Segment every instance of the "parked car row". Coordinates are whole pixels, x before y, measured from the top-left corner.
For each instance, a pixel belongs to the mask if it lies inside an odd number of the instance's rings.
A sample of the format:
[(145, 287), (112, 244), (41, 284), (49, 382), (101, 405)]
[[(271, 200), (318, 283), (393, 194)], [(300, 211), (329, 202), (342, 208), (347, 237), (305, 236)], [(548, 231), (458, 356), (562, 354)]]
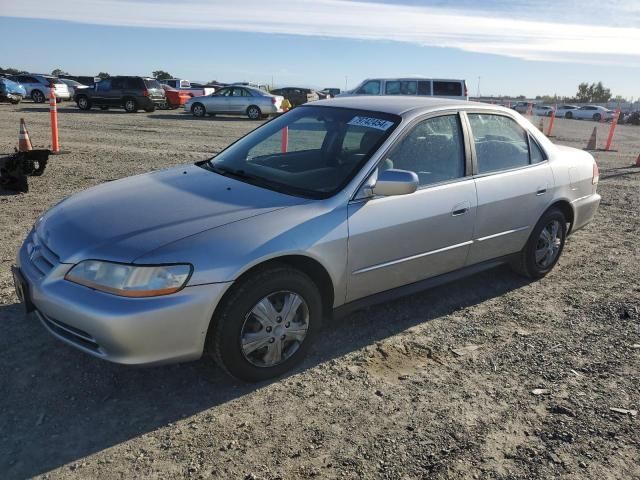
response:
[(555, 106), (546, 105), (542, 105), (529, 102), (517, 102), (511, 108), (516, 111), (523, 114), (530, 111), (537, 116), (551, 116), (555, 110), (557, 118), (592, 120), (597, 121), (606, 120), (610, 120), (614, 117), (615, 112), (602, 106), (594, 105), (585, 105), (581, 106), (568, 104), (562, 105), (558, 105), (556, 110)]
[(25, 96), (26, 98), (26, 92), (25, 88), (21, 85), (7, 78), (0, 78), (0, 102), (6, 102), (14, 104), (20, 103)]
[(70, 100), (72, 97), (66, 84), (58, 78), (49, 75), (29, 74), (22, 74), (20, 75), (10, 75), (8, 79), (20, 84), (25, 90), (25, 97), (29, 97), (36, 103), (42, 103), (49, 99), (51, 85), (54, 85), (56, 101)]

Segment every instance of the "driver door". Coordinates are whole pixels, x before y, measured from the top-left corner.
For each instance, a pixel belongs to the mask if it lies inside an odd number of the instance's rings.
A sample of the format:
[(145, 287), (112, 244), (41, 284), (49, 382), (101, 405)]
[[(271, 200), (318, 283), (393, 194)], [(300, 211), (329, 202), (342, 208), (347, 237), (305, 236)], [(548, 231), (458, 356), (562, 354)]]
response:
[(419, 189), (412, 194), (383, 197), (379, 196), (351, 202), (348, 207), (349, 239), (348, 264), (349, 276), (346, 301), (350, 301), (458, 269), (464, 267), (472, 240), (476, 211), (476, 188), (469, 169), (468, 153), (459, 114), (451, 113), (418, 121), (387, 153), (378, 168), (382, 169), (391, 168), (414, 171), (419, 177)]

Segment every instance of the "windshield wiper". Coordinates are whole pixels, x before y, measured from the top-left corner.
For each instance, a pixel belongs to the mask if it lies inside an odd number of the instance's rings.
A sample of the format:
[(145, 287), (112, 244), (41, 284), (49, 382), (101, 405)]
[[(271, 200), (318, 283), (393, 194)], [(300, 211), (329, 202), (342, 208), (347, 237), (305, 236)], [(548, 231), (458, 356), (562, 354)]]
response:
[(287, 193), (287, 189), (276, 182), (271, 181), (262, 177), (250, 174), (242, 169), (231, 169), (215, 165), (210, 161), (206, 163), (210, 170), (221, 175), (240, 180), (245, 182), (277, 191)]

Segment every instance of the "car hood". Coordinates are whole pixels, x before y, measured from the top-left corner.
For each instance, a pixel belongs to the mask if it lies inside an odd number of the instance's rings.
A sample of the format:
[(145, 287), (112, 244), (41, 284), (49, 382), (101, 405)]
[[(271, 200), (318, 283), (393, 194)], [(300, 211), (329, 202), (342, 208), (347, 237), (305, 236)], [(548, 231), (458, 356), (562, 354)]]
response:
[(106, 183), (69, 197), (48, 211), (38, 222), (35, 233), (65, 263), (74, 263), (87, 259), (98, 259), (128, 262), (169, 243), (217, 227), (305, 202), (306, 200), (265, 189), (222, 176), (194, 165), (190, 165), (157, 172), (140, 175)]

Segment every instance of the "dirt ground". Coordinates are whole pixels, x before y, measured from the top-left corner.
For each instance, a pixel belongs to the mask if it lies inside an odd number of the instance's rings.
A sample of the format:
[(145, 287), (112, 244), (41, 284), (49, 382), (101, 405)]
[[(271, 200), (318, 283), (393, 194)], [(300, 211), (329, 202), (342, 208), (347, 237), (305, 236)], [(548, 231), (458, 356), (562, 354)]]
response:
[[(127, 368), (95, 359), (53, 339), (35, 319), (24, 316), (14, 294), (9, 268), (21, 243), (37, 216), (62, 198), (102, 182), (208, 157), (259, 124), (243, 118), (194, 119), (181, 113), (80, 112), (71, 104), (60, 106), (61, 146), (67, 153), (53, 157), (43, 177), (30, 179), (31, 192), (19, 195), (0, 193), (0, 478), (113, 479), (219, 478), (224, 479), (372, 478), (404, 479), (441, 478), (508, 479), (640, 479), (640, 416), (615, 412), (611, 408), (640, 410), (640, 168), (629, 167), (640, 152), (640, 127), (619, 126), (614, 143), (617, 152), (595, 153), (600, 166), (602, 203), (595, 222), (569, 239), (563, 256), (554, 271), (541, 281), (529, 283), (502, 267), (446, 286), (362, 311), (327, 325), (304, 365), (286, 378), (254, 386), (232, 381), (207, 359), (188, 364), (151, 368)], [(35, 145), (49, 144), (48, 108), (27, 103), (19, 106), (0, 105), (0, 152), (10, 152), (16, 144), (20, 117), (25, 118)], [(557, 120), (554, 142), (584, 148), (595, 123)], [(599, 125), (599, 143), (603, 141), (609, 126)], [(533, 389), (546, 389), (546, 394), (534, 395)]]

